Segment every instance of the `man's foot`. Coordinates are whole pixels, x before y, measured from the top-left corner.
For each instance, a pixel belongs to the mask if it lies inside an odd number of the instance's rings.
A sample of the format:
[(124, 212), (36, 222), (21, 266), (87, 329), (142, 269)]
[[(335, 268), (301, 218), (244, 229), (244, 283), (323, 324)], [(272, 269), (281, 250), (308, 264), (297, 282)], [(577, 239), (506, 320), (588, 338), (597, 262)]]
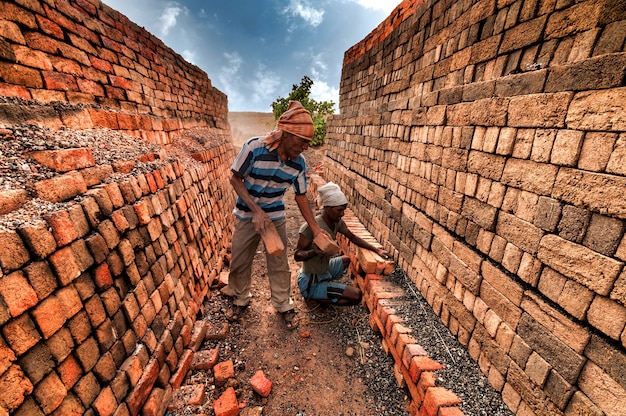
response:
[(225, 314), (226, 319), (231, 322), (235, 322), (239, 320), (240, 319), (247, 308), (247, 306), (232, 305), (231, 307)]
[(290, 310), (285, 312), (279, 312), (282, 316), (286, 326), (288, 330), (293, 330), (299, 327), (299, 321), (297, 317), (296, 311), (293, 309)]

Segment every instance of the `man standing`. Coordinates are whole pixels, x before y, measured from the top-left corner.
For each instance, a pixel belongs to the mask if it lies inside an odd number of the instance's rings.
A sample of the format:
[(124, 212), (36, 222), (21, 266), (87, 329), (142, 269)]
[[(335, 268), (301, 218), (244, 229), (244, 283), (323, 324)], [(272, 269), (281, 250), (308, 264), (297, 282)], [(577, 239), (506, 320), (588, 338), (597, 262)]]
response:
[(309, 112), (297, 101), (290, 101), (288, 108), (280, 117), (274, 130), (265, 137), (254, 137), (244, 143), (231, 168), (231, 183), (238, 196), (234, 211), (235, 225), (232, 241), (232, 246), (229, 283), (234, 295), (232, 306), (226, 314), (228, 320), (234, 322), (240, 318), (249, 304), (249, 295), (251, 287), (251, 270), (254, 256), (261, 237), (272, 225), (276, 227), (285, 248), (277, 255), (273, 256), (266, 251), (266, 258), (270, 287), (272, 305), (282, 316), (287, 328), (292, 330), (298, 327), (298, 321), (291, 297), (291, 274), (286, 249), (287, 244), (284, 194), (289, 186), (293, 187), (296, 202), (303, 217), (315, 236), (323, 231), (316, 221), (307, 196), (306, 163), (301, 153), (308, 148), (313, 136), (314, 126)]

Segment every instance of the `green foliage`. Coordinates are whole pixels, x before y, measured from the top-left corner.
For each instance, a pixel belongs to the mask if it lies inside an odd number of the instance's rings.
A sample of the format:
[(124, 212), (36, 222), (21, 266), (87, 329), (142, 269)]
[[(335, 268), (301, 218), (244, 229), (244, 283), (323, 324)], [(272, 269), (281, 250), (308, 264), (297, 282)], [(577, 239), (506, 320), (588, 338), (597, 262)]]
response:
[(299, 85), (292, 84), (292, 90), (288, 96), (284, 98), (280, 97), (275, 100), (271, 105), (273, 114), (276, 121), (286, 111), (291, 100), (299, 101), (311, 114), (314, 125), (314, 134), (311, 145), (316, 146), (324, 144), (326, 136), (326, 116), (334, 113), (335, 102), (331, 101), (327, 101), (319, 102), (309, 97), (313, 82), (306, 74), (302, 79)]

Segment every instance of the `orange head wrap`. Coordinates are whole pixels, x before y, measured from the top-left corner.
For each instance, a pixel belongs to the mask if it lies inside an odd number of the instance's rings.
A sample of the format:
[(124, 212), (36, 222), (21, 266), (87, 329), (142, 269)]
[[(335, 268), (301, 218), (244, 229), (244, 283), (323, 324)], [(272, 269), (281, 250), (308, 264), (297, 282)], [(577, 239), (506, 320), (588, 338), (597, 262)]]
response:
[(305, 109), (299, 101), (289, 101), (288, 109), (280, 116), (275, 130), (268, 134), (264, 139), (267, 146), (272, 150), (277, 148), (282, 138), (282, 131), (290, 133), (309, 141), (313, 139), (314, 127), (313, 122), (309, 111)]

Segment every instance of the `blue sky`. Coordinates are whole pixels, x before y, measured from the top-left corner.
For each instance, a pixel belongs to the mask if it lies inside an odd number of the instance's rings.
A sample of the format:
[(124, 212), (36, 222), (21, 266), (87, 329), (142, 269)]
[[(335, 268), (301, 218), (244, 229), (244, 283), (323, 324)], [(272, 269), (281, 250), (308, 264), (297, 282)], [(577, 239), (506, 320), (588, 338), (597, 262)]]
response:
[(271, 112), (271, 104), (277, 97), (286, 97), (294, 84), (298, 85), (305, 74), (314, 81), (311, 97), (317, 100), (338, 102), (339, 83), (344, 52), (364, 38), (389, 15), (402, 0), (126, 0), (103, 0), (104, 3), (126, 15), (129, 19), (146, 29), (187, 60), (205, 71), (215, 87), (228, 95), (229, 111), (248, 111)]

